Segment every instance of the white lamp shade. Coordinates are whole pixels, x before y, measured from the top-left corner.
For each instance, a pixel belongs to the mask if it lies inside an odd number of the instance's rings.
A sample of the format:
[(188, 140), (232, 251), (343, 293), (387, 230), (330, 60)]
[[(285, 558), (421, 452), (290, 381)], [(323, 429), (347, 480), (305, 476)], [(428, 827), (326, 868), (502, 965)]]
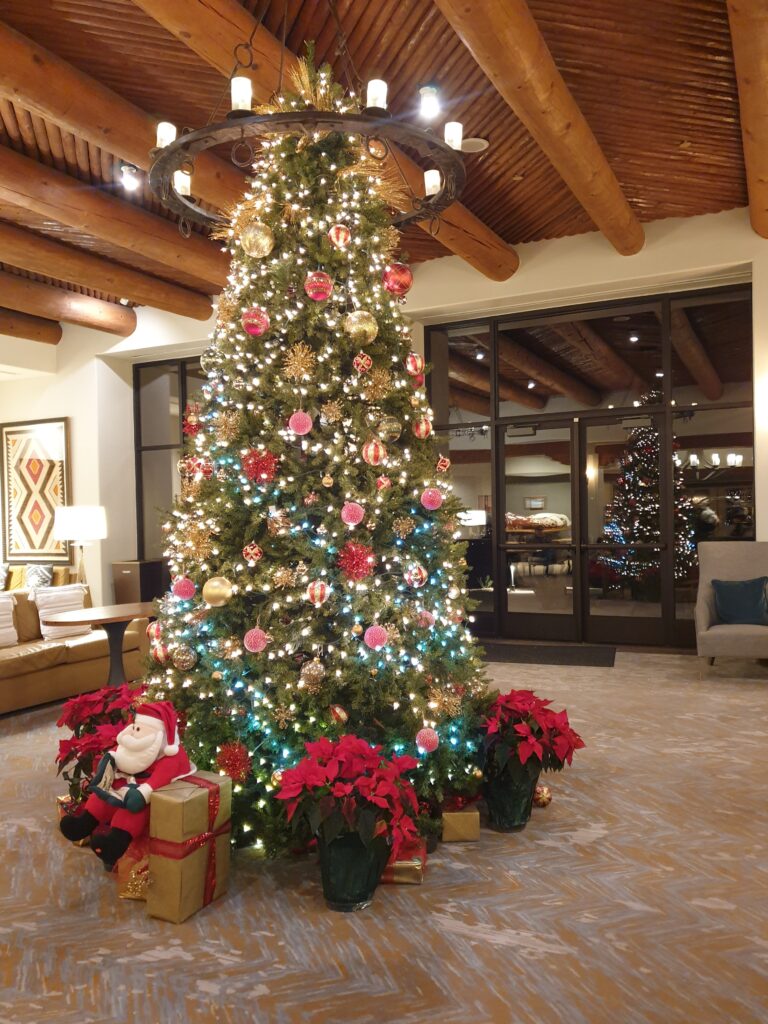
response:
[(65, 506), (56, 508), (54, 516), (53, 535), (55, 540), (74, 542), (80, 544), (90, 541), (105, 539), (107, 534), (106, 512), (104, 506)]

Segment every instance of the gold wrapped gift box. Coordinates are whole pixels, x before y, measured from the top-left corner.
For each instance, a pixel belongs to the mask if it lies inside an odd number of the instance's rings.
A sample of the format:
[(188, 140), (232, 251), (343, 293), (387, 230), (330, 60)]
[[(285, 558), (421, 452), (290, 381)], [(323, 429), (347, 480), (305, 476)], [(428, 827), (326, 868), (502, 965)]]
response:
[(421, 884), (423, 881), (427, 858), (426, 843), (422, 838), (406, 845), (399, 851), (397, 861), (391, 857), (384, 870), (381, 881), (386, 884)]
[(480, 826), (479, 811), (470, 807), (455, 811), (444, 811), (442, 815), (442, 822), (443, 826), (442, 837), (442, 842), (466, 842), (479, 840)]

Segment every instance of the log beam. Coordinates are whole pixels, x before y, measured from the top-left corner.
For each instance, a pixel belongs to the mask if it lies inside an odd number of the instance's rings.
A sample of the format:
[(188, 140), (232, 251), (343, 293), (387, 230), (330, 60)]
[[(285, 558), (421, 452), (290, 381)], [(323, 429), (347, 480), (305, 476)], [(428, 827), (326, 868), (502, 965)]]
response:
[(636, 254), (644, 244), (644, 230), (629, 205), (609, 164), (582, 113), (568, 89), (524, 0), (434, 0), (437, 6), (496, 89), (535, 140), (601, 232), (622, 255)]
[(50, 220), (61, 223), (107, 241), (128, 251), (137, 253), (162, 265), (211, 283), (214, 291), (226, 281), (229, 265), (228, 256), (199, 234), (182, 241), (175, 224), (145, 211), (124, 200), (119, 199), (19, 154), (7, 147), (0, 147), (0, 201), (22, 207)]
[(751, 2), (747, 0), (728, 0), (727, 7), (738, 89), (741, 130), (749, 200), (750, 221), (755, 232), (764, 237), (768, 237), (768, 105), (765, 100), (768, 93), (768, 5), (764, 2)]
[(719, 400), (723, 393), (723, 384), (701, 341), (695, 332), (683, 308), (673, 308), (671, 315), (671, 336), (672, 344), (678, 356), (706, 398), (711, 401)]
[[(249, 39), (254, 51), (253, 66), (240, 72), (251, 77), (255, 100), (265, 102), (277, 90), (281, 63), (286, 75), (296, 63), (297, 57), (288, 50), (236, 0), (137, 0), (133, 0), (139, 7), (226, 77), (231, 73), (234, 46)], [(515, 251), (460, 203), (454, 203), (441, 214), (438, 240), (454, 253), (492, 280), (505, 281), (518, 269), (519, 259)], [(403, 153), (398, 152), (396, 161), (416, 193), (423, 195), (423, 171)], [(418, 225), (430, 233), (430, 224)]]
[[(450, 354), (449, 359), (449, 378), (455, 380), (460, 388), (470, 388), (489, 395), (490, 391), (488, 371), (483, 369), (478, 363), (457, 354)], [(536, 409), (542, 409), (546, 403), (546, 399), (530, 390), (521, 388), (505, 380), (500, 376), (497, 384), (499, 400), (504, 401), (509, 401)], [(485, 414), (490, 415), (490, 401), (483, 398)]]
[(12, 310), (0, 309), (0, 335), (15, 337), (47, 344), (58, 344), (62, 336), (62, 330), (60, 324), (54, 321)]
[(0, 221), (0, 261), (40, 275), (62, 280), (87, 288), (130, 299), (135, 302), (201, 320), (207, 319), (211, 313), (211, 302), (206, 296), (128, 268), (89, 253)]
[(58, 320), (122, 336), (130, 335), (136, 327), (136, 315), (133, 309), (119, 304), (104, 301), (0, 271), (0, 306), (52, 320)]
[(556, 323), (548, 324), (546, 330), (555, 334), (564, 344), (561, 349), (554, 349), (559, 353), (563, 352), (569, 360), (573, 361), (584, 375), (609, 390), (627, 390), (640, 393), (649, 385), (587, 322), (575, 321), (568, 323)]
[(514, 367), (531, 378), (543, 384), (557, 393), (568, 396), (583, 405), (594, 407), (601, 403), (600, 393), (582, 381), (531, 352), (522, 345), (499, 332), (498, 341), (498, 359)]
[[(53, 122), (58, 126), (145, 170), (151, 163), (149, 152), (155, 145), (156, 119), (81, 71), (7, 25), (0, 23), (0, 95)], [(246, 183), (243, 173), (211, 154), (203, 153), (196, 158), (193, 180), (193, 193), (209, 203), (222, 209), (237, 203), (245, 191)]]
[(489, 417), (489, 405), (487, 399), (476, 393), (454, 386), (449, 386), (449, 399), (451, 408), (456, 408), (473, 413), (481, 417)]

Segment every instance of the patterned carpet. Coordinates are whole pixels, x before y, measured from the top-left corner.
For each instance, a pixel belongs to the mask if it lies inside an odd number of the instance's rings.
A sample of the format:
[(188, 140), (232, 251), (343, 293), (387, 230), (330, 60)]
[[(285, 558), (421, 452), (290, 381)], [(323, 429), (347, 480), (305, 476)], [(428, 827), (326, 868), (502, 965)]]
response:
[(615, 669), (495, 665), (489, 670), (497, 686), (529, 686), (565, 705), (588, 745), (569, 772), (549, 778), (555, 797), (523, 833), (505, 836), (483, 831), (479, 844), (442, 846), (430, 862), (424, 886), (383, 886), (370, 909), (359, 915), (336, 915), (324, 909), (314, 862), (264, 863), (247, 850), (236, 855), (230, 894), (179, 927), (145, 918), (143, 904), (119, 901), (92, 854), (69, 847), (54, 829), (54, 797), (61, 789), (50, 766), (55, 740), (55, 707), (1, 719), (3, 816), (0, 838), (0, 1024), (116, 1024), (244, 1024), (599, 1024), (756, 1024), (768, 1020), (768, 669), (755, 663), (723, 662), (708, 671), (694, 657), (619, 653)]

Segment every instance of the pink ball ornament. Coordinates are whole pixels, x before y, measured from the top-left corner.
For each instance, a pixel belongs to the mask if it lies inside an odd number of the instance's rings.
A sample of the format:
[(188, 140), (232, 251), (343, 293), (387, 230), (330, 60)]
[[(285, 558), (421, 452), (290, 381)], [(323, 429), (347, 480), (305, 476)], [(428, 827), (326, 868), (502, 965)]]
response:
[(247, 632), (244, 637), (244, 645), (247, 650), (252, 653), (261, 653), (267, 646), (270, 639), (267, 633), (259, 627), (254, 627)]
[(434, 625), (436, 620), (434, 614), (427, 610), (422, 610), (418, 613), (417, 622), (421, 628), (430, 628)]
[(430, 753), (435, 751), (439, 744), (439, 737), (436, 731), (430, 727), (425, 727), (418, 732), (416, 736), (416, 743), (418, 750), (422, 753)]
[(308, 297), (314, 301), (318, 302), (327, 300), (333, 292), (333, 281), (329, 274), (322, 271), (315, 271), (309, 273), (305, 279), (304, 284), (304, 290)]
[(406, 264), (395, 262), (386, 268), (383, 274), (382, 281), (385, 289), (392, 294), (398, 296), (404, 295), (411, 289), (413, 282), (413, 275), (411, 270)]
[(266, 309), (256, 306), (246, 309), (241, 316), (241, 324), (246, 333), (252, 336), (261, 336), (270, 328), (270, 318)]
[(328, 239), (335, 248), (341, 250), (345, 249), (351, 239), (351, 231), (345, 224), (334, 224), (328, 232)]
[(328, 584), (320, 580), (315, 580), (309, 584), (306, 593), (307, 598), (315, 607), (319, 607), (326, 601), (330, 594), (330, 588)]
[(418, 353), (412, 351), (405, 357), (405, 368), (407, 373), (412, 376), (416, 376), (424, 372), (425, 366), (425, 361), (423, 356)]
[(388, 632), (381, 626), (375, 625), (367, 628), (364, 635), (364, 641), (367, 646), (373, 650), (377, 651), (384, 647), (388, 641)]
[(192, 598), (196, 591), (196, 586), (192, 580), (186, 577), (181, 577), (174, 580), (172, 586), (172, 593), (178, 598), (188, 600)]
[(341, 518), (345, 525), (350, 526), (354, 526), (358, 524), (363, 520), (365, 513), (363, 506), (356, 502), (346, 502), (343, 506), (341, 512)]
[(312, 429), (313, 425), (313, 421), (311, 416), (302, 410), (298, 410), (291, 415), (288, 422), (289, 428), (297, 435), (302, 436), (308, 434)]
[(434, 511), (440, 508), (443, 502), (443, 495), (439, 489), (432, 487), (424, 490), (420, 499), (422, 506), (429, 511)]

